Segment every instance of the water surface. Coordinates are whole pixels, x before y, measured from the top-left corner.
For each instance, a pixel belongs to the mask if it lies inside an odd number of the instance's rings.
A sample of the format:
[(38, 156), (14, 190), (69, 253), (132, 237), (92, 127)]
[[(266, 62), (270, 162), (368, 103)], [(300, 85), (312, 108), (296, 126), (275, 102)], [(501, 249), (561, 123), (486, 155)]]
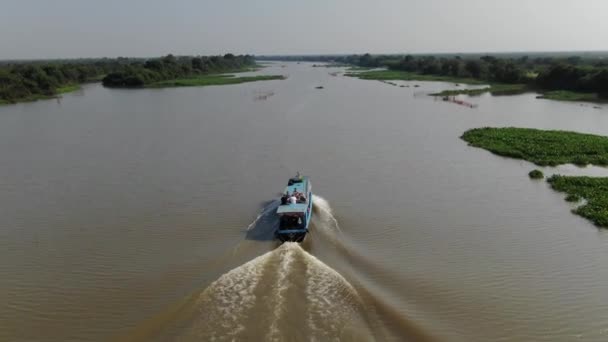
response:
[[(94, 84), (55, 100), (0, 107), (0, 285), (0, 340), (99, 341), (117, 338), (148, 340), (207, 340), (211, 338), (249, 340), (341, 340), (538, 341), (605, 341), (608, 337), (608, 235), (580, 217), (570, 214), (570, 205), (544, 183), (530, 181), (526, 175), (534, 166), (526, 162), (502, 158), (466, 145), (459, 137), (466, 129), (484, 126), (511, 126), (569, 130), (608, 135), (608, 108), (535, 99), (535, 94), (504, 97), (483, 96), (466, 99), (479, 107), (471, 109), (423, 95), (454, 86), (435, 82), (395, 82), (411, 88), (327, 74), (335, 70), (285, 62), (268, 67), (259, 73), (289, 75), (287, 80), (212, 87), (130, 90), (110, 90)], [(296, 170), (311, 176), (316, 203), (312, 232), (303, 245), (278, 245), (267, 238), (273, 227), (273, 201)], [(548, 173), (608, 175), (606, 169), (565, 166), (544, 169)], [(259, 94), (274, 94), (260, 101)]]

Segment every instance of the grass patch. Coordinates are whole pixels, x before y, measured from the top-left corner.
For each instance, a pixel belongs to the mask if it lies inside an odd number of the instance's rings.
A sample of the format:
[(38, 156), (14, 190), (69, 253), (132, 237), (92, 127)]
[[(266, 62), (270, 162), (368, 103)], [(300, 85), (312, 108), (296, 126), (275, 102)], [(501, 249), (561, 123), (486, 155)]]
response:
[(540, 170), (536, 169), (531, 171), (530, 170), (529, 174), (528, 174), (531, 179), (540, 179), (544, 178), (544, 174)]
[(449, 76), (428, 75), (409, 72), (392, 70), (372, 70), (370, 71), (351, 73), (346, 73), (345, 76), (357, 77), (361, 79), (372, 80), (394, 80), (417, 81), (438, 81), (471, 84), (487, 84), (487, 82), (470, 78), (453, 77)]
[(349, 72), (355, 72), (368, 71), (376, 68), (370, 67), (355, 66), (351, 66), (344, 71)]
[(571, 202), (579, 202), (581, 199), (581, 197), (575, 194), (570, 194), (565, 197), (565, 199), (566, 201)]
[(547, 180), (553, 189), (567, 194), (566, 200), (571, 201), (577, 201), (581, 199), (585, 199), (586, 203), (579, 207), (573, 210), (574, 213), (590, 220), (596, 225), (604, 228), (608, 227), (608, 178), (605, 177), (569, 176), (554, 175)]
[(233, 75), (205, 75), (203, 76), (163, 81), (150, 84), (145, 86), (150, 88), (171, 87), (202, 86), (221, 85), (236, 84), (259, 81), (274, 80), (281, 80), (286, 78), (281, 75), (269, 75), (249, 76), (237, 77)]
[(58, 94), (61, 94), (75, 91), (81, 89), (81, 86), (77, 84), (72, 84), (74, 85), (67, 85), (62, 87), (58, 87), (56, 91), (57, 91)]
[(546, 99), (564, 101), (578, 101), (601, 102), (607, 102), (599, 98), (596, 93), (586, 93), (561, 90), (557, 91), (549, 91), (544, 93), (537, 98)]
[(312, 67), (320, 67), (331, 68), (346, 67), (350, 66), (349, 64), (341, 63), (330, 63), (328, 64), (313, 64)]
[(462, 89), (446, 90), (438, 93), (430, 94), (432, 96), (453, 96), (462, 94), (472, 96), (480, 95), (484, 93), (489, 92), (493, 95), (513, 95), (525, 93), (530, 89), (524, 84), (493, 84), (488, 87), (476, 89)]
[(608, 166), (608, 137), (564, 131), (552, 131), (522, 128), (491, 128), (487, 127), (472, 129), (467, 131), (460, 137), (470, 144), (468, 145), (482, 148), (502, 156), (526, 160), (542, 166), (572, 163), (581, 166), (592, 164), (602, 166)]

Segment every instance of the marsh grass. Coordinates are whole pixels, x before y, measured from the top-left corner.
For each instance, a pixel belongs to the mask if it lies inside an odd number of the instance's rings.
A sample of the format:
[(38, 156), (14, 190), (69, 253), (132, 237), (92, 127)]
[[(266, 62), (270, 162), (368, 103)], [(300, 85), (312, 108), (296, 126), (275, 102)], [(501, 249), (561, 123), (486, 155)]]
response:
[(608, 177), (571, 176), (554, 175), (547, 180), (553, 189), (567, 194), (566, 201), (573, 202), (577, 202), (584, 198), (586, 202), (572, 211), (574, 213), (590, 220), (597, 226), (606, 228), (608, 225)]
[(544, 93), (537, 98), (544, 99), (564, 101), (572, 101), (595, 102), (606, 102), (605, 98), (604, 100), (600, 99), (596, 93), (586, 93), (570, 91), (562, 90), (556, 91), (549, 91)]
[(524, 84), (493, 84), (488, 87), (475, 89), (460, 89), (446, 90), (438, 93), (430, 94), (432, 96), (447, 96), (464, 95), (475, 96), (483, 94), (488, 92), (493, 95), (497, 96), (502, 95), (515, 95), (524, 93), (529, 91), (528, 87)]
[(455, 77), (447, 76), (431, 75), (421, 74), (403, 71), (391, 70), (370, 70), (372, 71), (356, 72), (349, 72), (344, 75), (346, 76), (355, 77), (368, 80), (393, 80), (416, 81), (438, 81), (459, 83), (479, 85), (487, 84), (487, 82), (470, 78)]
[(281, 75), (269, 75), (247, 76), (236, 77), (235, 75), (230, 75), (222, 74), (220, 75), (206, 75), (195, 77), (170, 80), (153, 83), (145, 86), (150, 88), (173, 87), (203, 86), (219, 85), (236, 84), (250, 82), (273, 80), (281, 80), (286, 78)]
[(472, 146), (485, 149), (497, 155), (526, 160), (541, 166), (552, 166), (570, 163), (582, 166), (590, 164), (601, 166), (608, 166), (608, 137), (565, 131), (557, 131), (522, 128), (491, 128), (487, 127), (472, 129), (467, 131), (460, 137)]

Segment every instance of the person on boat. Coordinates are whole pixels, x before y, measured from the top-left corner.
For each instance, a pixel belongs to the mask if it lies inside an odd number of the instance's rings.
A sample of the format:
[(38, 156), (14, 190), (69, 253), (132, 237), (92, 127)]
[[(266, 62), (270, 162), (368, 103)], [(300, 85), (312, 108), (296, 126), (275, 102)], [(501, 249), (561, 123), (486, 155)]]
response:
[(300, 193), (298, 197), (299, 202), (302, 203), (306, 203), (306, 198), (304, 194)]
[(289, 203), (291, 204), (295, 204), (297, 203), (297, 199), (295, 195), (296, 194), (292, 194), (290, 198), (289, 196)]
[(283, 194), (281, 198), (281, 205), (286, 205), (288, 202), (289, 195), (288, 192), (284, 194)]

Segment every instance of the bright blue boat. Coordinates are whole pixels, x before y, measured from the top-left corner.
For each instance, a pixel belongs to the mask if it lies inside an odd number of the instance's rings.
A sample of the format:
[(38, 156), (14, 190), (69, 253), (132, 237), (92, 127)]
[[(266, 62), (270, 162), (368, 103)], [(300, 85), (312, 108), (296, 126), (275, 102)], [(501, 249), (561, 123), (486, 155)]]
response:
[(277, 208), (277, 213), (279, 217), (279, 227), (276, 233), (277, 238), (283, 242), (288, 241), (299, 242), (303, 241), (307, 233), (312, 214), (312, 201), (313, 201), (310, 181), (308, 177), (302, 176), (298, 173), (296, 177), (290, 178), (281, 198), (281, 205)]

